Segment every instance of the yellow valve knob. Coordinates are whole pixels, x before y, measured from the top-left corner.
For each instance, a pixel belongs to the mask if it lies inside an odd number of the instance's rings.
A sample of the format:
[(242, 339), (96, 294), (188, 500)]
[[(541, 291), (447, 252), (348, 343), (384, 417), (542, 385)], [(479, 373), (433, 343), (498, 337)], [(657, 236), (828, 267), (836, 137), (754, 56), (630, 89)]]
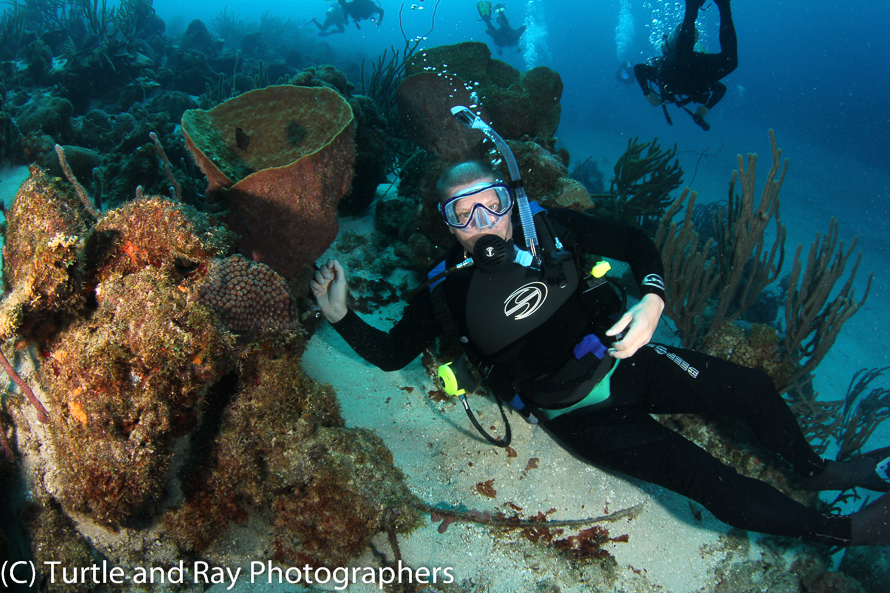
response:
[(611, 265), (605, 260), (601, 260), (595, 264), (590, 273), (592, 277), (599, 278), (603, 276), (611, 269)]

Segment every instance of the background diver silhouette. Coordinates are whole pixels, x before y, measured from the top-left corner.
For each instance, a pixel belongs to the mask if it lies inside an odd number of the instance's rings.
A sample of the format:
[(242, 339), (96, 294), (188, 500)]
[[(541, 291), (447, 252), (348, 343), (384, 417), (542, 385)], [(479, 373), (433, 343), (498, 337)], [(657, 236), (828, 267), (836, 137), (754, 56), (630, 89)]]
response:
[[(489, 1), (481, 1), (477, 3), (477, 10), (481, 18), (485, 23), (487, 28), (487, 32), (492, 39), (500, 56), (503, 52), (503, 49), (507, 47), (514, 47), (518, 45), (522, 35), (526, 29), (525, 25), (518, 28), (514, 28), (510, 26), (509, 21), (506, 15), (506, 5), (499, 3), (494, 5)], [(492, 23), (492, 16), (494, 16), (497, 27)]]
[(384, 9), (372, 0), (354, 0), (350, 1), (344, 0), (337, 0), (340, 5), (349, 17), (351, 17), (357, 28), (360, 29), (359, 21), (369, 19), (376, 22), (377, 26), (381, 25), (384, 15)]
[[(654, 106), (662, 105), (668, 124), (672, 123), (666, 108), (665, 103), (674, 103), (692, 115), (694, 121), (706, 131), (711, 127), (703, 118), (725, 95), (727, 88), (720, 80), (735, 70), (738, 65), (737, 38), (731, 15), (730, 0), (713, 0), (720, 13), (719, 39), (721, 48), (720, 53), (704, 53), (694, 51), (696, 39), (695, 23), (699, 9), (706, 0), (686, 0), (686, 4), (683, 22), (666, 40), (663, 49), (663, 56), (650, 58), (647, 63), (634, 65), (634, 74), (649, 102)], [(693, 114), (685, 105), (692, 102), (701, 104)]]
[[(345, 32), (345, 26), (347, 22), (346, 12), (342, 6), (337, 3), (333, 3), (325, 13), (325, 20), (321, 24), (315, 17), (310, 21), (318, 27), (319, 31), (318, 36), (323, 37), (333, 34)], [(336, 30), (329, 31), (332, 26)]]

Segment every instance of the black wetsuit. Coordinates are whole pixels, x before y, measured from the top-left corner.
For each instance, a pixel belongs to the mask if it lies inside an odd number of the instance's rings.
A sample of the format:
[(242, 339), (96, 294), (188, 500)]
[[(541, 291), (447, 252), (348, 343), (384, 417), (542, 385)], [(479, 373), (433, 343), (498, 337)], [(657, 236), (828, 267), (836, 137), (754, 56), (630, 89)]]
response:
[[(823, 471), (825, 465), (808, 444), (790, 410), (762, 371), (744, 368), (697, 352), (650, 344), (619, 364), (610, 378), (610, 396), (604, 403), (580, 408), (544, 422), (546, 429), (563, 445), (590, 462), (667, 488), (699, 502), (725, 523), (748, 530), (840, 545), (850, 542), (851, 521), (848, 517), (824, 515), (795, 501), (764, 482), (744, 477), (677, 433), (654, 420), (649, 413), (677, 413), (728, 414), (745, 418), (763, 444), (783, 456), (801, 476), (808, 477)], [(494, 347), (496, 351), (486, 358), (496, 366), (489, 386), (508, 401), (527, 378), (558, 373), (582, 336), (592, 330), (606, 340), (602, 332), (613, 324), (584, 306), (575, 290), (545, 322), (511, 345)], [(430, 291), (421, 291), (409, 302), (403, 316), (388, 333), (369, 326), (351, 311), (333, 326), (362, 358), (386, 371), (398, 370), (415, 358), (443, 331)], [(561, 228), (570, 230), (577, 245), (585, 251), (629, 263), (642, 292), (665, 297), (658, 284), (663, 269), (656, 247), (640, 230), (566, 210), (552, 209), (547, 213), (561, 237)], [(474, 331), (466, 326), (468, 317), (479, 319), (499, 317), (504, 303), (492, 302), (488, 308), (466, 299), (478, 271), (474, 265), (445, 278), (440, 285), (460, 336), (472, 336)], [(448, 260), (449, 266), (463, 259), (462, 249), (455, 247)], [(524, 401), (534, 408), (535, 394), (519, 389)]]
[(491, 20), (491, 16), (481, 16), (487, 27), (487, 32), (494, 42), (499, 55), (502, 54), (503, 48), (508, 47), (514, 47), (518, 45), (523, 34), (526, 29), (525, 24), (516, 29), (511, 27), (508, 20), (503, 11), (498, 12), (497, 21), (498, 27), (494, 26)]
[(383, 8), (375, 3), (371, 0), (338, 0), (338, 2), (348, 16), (352, 18), (357, 28), (361, 29), (358, 21), (375, 18), (378, 26), (382, 23), (384, 12)]
[(727, 88), (720, 80), (735, 70), (738, 65), (737, 37), (732, 18), (729, 0), (714, 0), (720, 13), (719, 41), (721, 49), (720, 53), (702, 53), (694, 51), (695, 39), (695, 24), (701, 0), (687, 0), (684, 18), (676, 43), (676, 47), (669, 55), (651, 60), (649, 64), (638, 64), (634, 66), (635, 76), (646, 96), (654, 90), (666, 101), (683, 105), (693, 102), (702, 104), (710, 110), (725, 96)]

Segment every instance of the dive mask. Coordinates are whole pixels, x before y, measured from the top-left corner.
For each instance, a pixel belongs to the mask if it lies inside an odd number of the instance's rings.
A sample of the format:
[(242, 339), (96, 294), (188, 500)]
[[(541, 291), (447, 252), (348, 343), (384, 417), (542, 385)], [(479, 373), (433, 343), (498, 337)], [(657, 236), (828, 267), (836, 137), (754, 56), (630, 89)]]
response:
[(454, 228), (484, 230), (494, 227), (500, 218), (510, 212), (514, 202), (512, 191), (505, 183), (494, 183), (486, 181), (472, 185), (439, 205), (439, 210), (446, 224)]

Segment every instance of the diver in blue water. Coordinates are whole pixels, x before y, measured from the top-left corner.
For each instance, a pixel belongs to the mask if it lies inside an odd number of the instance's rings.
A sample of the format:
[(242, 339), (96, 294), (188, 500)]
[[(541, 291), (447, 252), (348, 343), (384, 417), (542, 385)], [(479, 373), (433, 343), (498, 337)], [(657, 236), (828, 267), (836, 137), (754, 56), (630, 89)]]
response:
[[(506, 5), (499, 3), (492, 6), (491, 2), (486, 0), (477, 2), (477, 10), (481, 18), (486, 25), (486, 32), (491, 37), (494, 44), (499, 55), (502, 55), (503, 49), (506, 48), (517, 47), (526, 28), (525, 24), (517, 29), (511, 26), (506, 15)], [(497, 27), (491, 22), (493, 17)]]
[[(325, 13), (325, 20), (321, 24), (315, 17), (309, 21), (316, 25), (319, 30), (318, 37), (324, 37), (338, 33), (344, 33), (347, 20), (346, 12), (342, 6), (337, 3), (333, 3)], [(328, 31), (332, 26), (335, 30)]]
[[(735, 70), (738, 65), (737, 38), (731, 15), (730, 0), (712, 0), (718, 7), (720, 18), (719, 38), (721, 49), (720, 53), (705, 53), (695, 51), (697, 33), (695, 25), (699, 10), (706, 0), (686, 0), (683, 22), (668, 36), (663, 45), (663, 56), (651, 58), (646, 64), (637, 64), (634, 68), (635, 76), (649, 102), (654, 106), (662, 105), (668, 124), (672, 123), (665, 104), (674, 103), (692, 115), (694, 121), (706, 131), (711, 127), (704, 119), (707, 114), (725, 95), (727, 88), (720, 80)], [(685, 106), (691, 103), (700, 103), (694, 114)]]
[(359, 21), (368, 19), (380, 26), (384, 16), (384, 9), (372, 0), (337, 0), (340, 5), (346, 13), (353, 21), (357, 28), (360, 29)]
[[(541, 424), (561, 445), (592, 464), (660, 485), (697, 501), (723, 522), (738, 528), (840, 546), (890, 545), (890, 447), (843, 462), (822, 460), (809, 446), (792, 413), (766, 374), (693, 351), (650, 343), (664, 306), (663, 268), (656, 246), (641, 230), (561, 208), (543, 209), (527, 199), (515, 160), (505, 142), (488, 127), (511, 172), (507, 184), (488, 166), (473, 160), (447, 168), (437, 184), (439, 214), (457, 241), (445, 260), (430, 271), (428, 281), (412, 293), (402, 318), (387, 332), (371, 327), (346, 305), (348, 290), (344, 268), (333, 259), (318, 269), (309, 285), (323, 313), (333, 327), (362, 358), (386, 371), (399, 370), (419, 355), (447, 328), (455, 330), (465, 354), (456, 362), (439, 368), (445, 393), (458, 395), (476, 429), (493, 444), (504, 447), (510, 443), (509, 421), (501, 408), (506, 433), (502, 440), (488, 434), (473, 415), (463, 393), (474, 389), (472, 366), (501, 403), (506, 402), (530, 422)], [(661, 413), (729, 414), (745, 419), (761, 442), (789, 462), (802, 481), (802, 487), (813, 490), (841, 490), (858, 487), (885, 492), (875, 503), (850, 516), (828, 515), (799, 503), (763, 481), (746, 477), (650, 416)], [(588, 273), (578, 268), (583, 252), (628, 262), (643, 297), (626, 311), (623, 300), (610, 286), (604, 261)]]

